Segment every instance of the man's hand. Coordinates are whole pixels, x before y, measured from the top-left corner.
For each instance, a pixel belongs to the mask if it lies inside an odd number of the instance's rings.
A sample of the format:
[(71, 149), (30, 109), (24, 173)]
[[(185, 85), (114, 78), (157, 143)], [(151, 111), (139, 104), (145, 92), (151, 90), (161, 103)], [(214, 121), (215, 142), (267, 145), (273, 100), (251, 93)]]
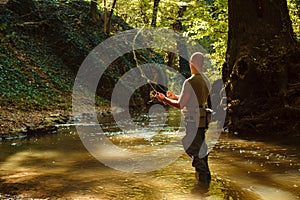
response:
[(168, 98), (171, 99), (177, 100), (178, 98), (177, 94), (176, 96), (172, 91), (167, 91), (167, 93), (166, 93)]
[(165, 95), (162, 93), (157, 92), (156, 97), (160, 102), (164, 102), (162, 101), (165, 99)]

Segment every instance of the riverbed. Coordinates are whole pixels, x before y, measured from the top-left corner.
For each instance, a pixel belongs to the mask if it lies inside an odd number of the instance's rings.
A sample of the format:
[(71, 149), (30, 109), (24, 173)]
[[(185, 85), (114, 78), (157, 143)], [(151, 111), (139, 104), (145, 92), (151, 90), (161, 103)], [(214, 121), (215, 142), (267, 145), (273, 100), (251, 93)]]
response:
[[(285, 145), (278, 143), (242, 139), (223, 133), (213, 141), (208, 141), (210, 144), (209, 164), (212, 175), (212, 181), (209, 188), (197, 185), (194, 175), (194, 170), (191, 165), (191, 160), (184, 152), (180, 143), (182, 135), (180, 128), (169, 125), (164, 127), (162, 131), (154, 132), (155, 128), (146, 128), (141, 131), (121, 132), (117, 129), (109, 128), (110, 132), (106, 136), (112, 143), (128, 151), (142, 154), (160, 150), (159, 158), (142, 163), (146, 170), (148, 165), (156, 165), (163, 160), (174, 158), (171, 162), (156, 169), (152, 168), (143, 172), (135, 173), (124, 170), (117, 170), (118, 167), (110, 166), (106, 163), (101, 162), (87, 151), (73, 124), (61, 125), (57, 133), (48, 134), (41, 137), (34, 137), (10, 141), (2, 141), (0, 145), (0, 194), (2, 199), (28, 199), (32, 198), (43, 199), (154, 199), (168, 200), (179, 199), (221, 199), (230, 200), (234, 199), (251, 200), (261, 199), (270, 200), (287, 200), (300, 199), (300, 155), (298, 145)], [(178, 141), (165, 151), (163, 147), (172, 141)], [(105, 130), (105, 125), (110, 124), (109, 120), (102, 124)]]

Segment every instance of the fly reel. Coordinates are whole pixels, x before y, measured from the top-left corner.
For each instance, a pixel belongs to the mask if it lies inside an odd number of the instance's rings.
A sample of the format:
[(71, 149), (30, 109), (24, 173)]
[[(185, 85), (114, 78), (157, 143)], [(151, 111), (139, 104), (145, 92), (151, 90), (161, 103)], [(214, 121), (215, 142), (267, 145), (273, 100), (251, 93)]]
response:
[(150, 100), (148, 103), (151, 103), (156, 99), (157, 91), (153, 90), (152, 91), (151, 90), (149, 94)]

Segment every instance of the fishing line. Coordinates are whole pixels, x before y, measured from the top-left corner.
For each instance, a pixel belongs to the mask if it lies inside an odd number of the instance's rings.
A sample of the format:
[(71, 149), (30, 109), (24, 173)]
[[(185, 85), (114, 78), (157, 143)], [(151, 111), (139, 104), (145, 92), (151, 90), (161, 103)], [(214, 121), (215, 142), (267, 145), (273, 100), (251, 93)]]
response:
[[(141, 77), (145, 78), (148, 84), (149, 84), (153, 91), (150, 92), (150, 98), (153, 99), (156, 95), (157, 91), (158, 92), (155, 86), (158, 86), (162, 91), (166, 93), (167, 91), (154, 81), (149, 79), (141, 68), (138, 62), (138, 61), (135, 50), (134, 46), (137, 38), (140, 33), (141, 33), (145, 26), (145, 25), (140, 29), (139, 30), (135, 36), (133, 40), (132, 47), (134, 59), (136, 63), (137, 68), (140, 70), (141, 76)], [(151, 99), (150, 103), (152, 101)], [(155, 92), (155, 96), (154, 94)]]

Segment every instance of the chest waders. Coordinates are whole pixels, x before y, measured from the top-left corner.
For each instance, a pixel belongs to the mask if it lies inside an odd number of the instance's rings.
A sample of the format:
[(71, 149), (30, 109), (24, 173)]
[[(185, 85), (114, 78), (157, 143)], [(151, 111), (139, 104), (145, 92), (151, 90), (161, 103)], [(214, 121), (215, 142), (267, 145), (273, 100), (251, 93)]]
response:
[(195, 167), (196, 172), (195, 174), (196, 178), (199, 182), (199, 184), (209, 185), (211, 180), (211, 176), (208, 164), (208, 160), (207, 145), (205, 141), (205, 133), (208, 127), (210, 121), (212, 110), (207, 108), (199, 107), (195, 109), (195, 115), (189, 115), (185, 116), (185, 121), (186, 135), (183, 140), (190, 140), (189, 145), (185, 146), (185, 150), (188, 155), (193, 159), (192, 166)]

